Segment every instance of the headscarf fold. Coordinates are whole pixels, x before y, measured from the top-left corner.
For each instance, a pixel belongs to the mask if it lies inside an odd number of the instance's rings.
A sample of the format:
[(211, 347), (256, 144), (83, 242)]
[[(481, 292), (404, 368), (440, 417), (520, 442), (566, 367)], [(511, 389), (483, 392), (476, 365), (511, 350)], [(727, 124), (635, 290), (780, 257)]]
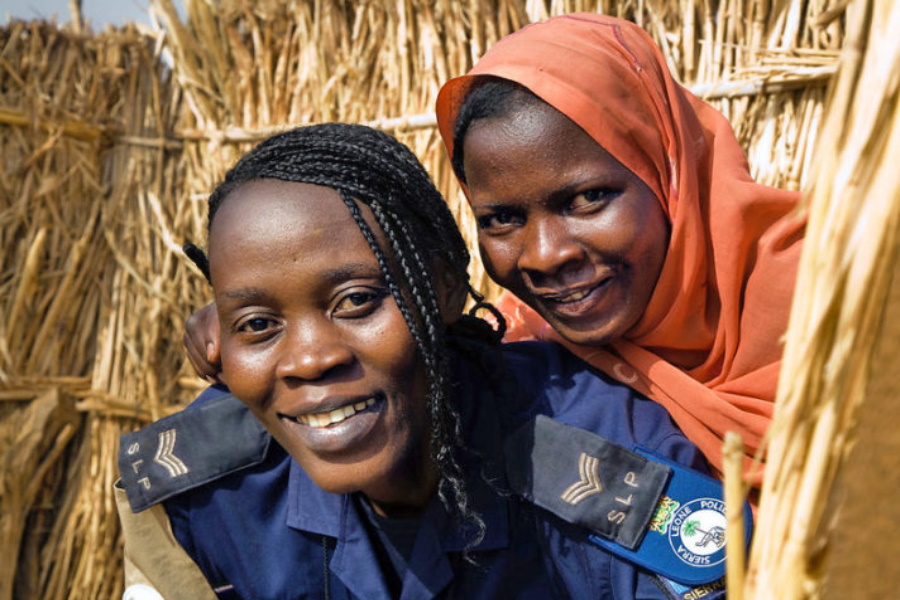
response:
[(570, 14), (530, 25), (496, 43), (467, 75), (450, 80), (439, 93), (437, 115), (441, 135), (452, 156), (454, 120), (467, 91), (477, 76), (490, 75), (518, 82), (571, 119), (653, 190), (670, 222), (671, 236), (662, 272), (643, 316), (625, 336), (605, 347), (580, 346), (564, 341), (532, 310), (507, 292), (498, 304), (512, 322), (510, 337), (557, 340), (590, 364), (659, 402), (720, 472), (722, 468), (721, 441), (728, 430), (741, 434), (749, 457), (759, 448), (772, 416), (779, 368), (805, 222), (795, 211), (799, 194), (760, 185), (751, 180), (745, 155), (725, 117), (673, 80), (662, 54), (644, 30), (630, 22), (595, 14)]

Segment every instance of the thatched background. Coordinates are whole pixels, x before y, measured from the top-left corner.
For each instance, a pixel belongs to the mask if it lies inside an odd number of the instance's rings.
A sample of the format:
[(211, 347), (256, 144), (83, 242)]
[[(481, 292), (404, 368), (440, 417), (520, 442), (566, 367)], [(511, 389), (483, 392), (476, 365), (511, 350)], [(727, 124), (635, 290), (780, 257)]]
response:
[[(181, 339), (185, 317), (208, 300), (208, 289), (178, 249), (184, 241), (204, 242), (205, 198), (214, 183), (242, 151), (272, 131), (292, 124), (335, 120), (377, 123), (394, 132), (421, 156), (466, 228), (471, 228), (430, 116), (440, 83), (467, 70), (494, 40), (528, 22), (553, 14), (588, 9), (623, 16), (641, 23), (660, 43), (683, 82), (709, 99), (731, 119), (759, 181), (798, 189), (806, 180), (823, 114), (826, 92), (843, 40), (843, 2), (818, 0), (769, 3), (762, 0), (592, 2), (545, 0), (243, 2), (187, 0), (187, 22), (179, 21), (170, 0), (151, 1), (159, 25), (155, 31), (111, 30), (98, 34), (41, 23), (12, 22), (0, 28), (0, 402), (0, 598), (116, 598), (121, 593), (120, 540), (111, 495), (118, 435), (186, 404), (201, 386), (183, 359)], [(491, 293), (478, 264), (472, 270), (478, 284)]]

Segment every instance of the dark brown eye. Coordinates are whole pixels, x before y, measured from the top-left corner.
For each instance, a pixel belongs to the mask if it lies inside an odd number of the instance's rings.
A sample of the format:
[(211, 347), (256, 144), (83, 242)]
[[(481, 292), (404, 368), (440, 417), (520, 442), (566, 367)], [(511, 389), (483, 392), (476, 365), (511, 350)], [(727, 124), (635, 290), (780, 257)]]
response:
[(570, 203), (570, 209), (578, 209), (583, 207), (592, 206), (610, 201), (618, 195), (617, 191), (607, 188), (599, 188), (585, 191), (575, 195)]
[(259, 317), (254, 317), (245, 320), (238, 325), (237, 330), (241, 332), (258, 333), (267, 330), (272, 324), (270, 319)]
[(490, 214), (480, 216), (476, 220), (479, 228), (484, 230), (497, 229), (524, 224), (524, 219), (518, 215), (510, 211), (498, 211)]
[(381, 300), (387, 295), (387, 290), (355, 290), (346, 294), (340, 298), (335, 306), (334, 311), (336, 316), (348, 318), (355, 318), (366, 316), (375, 310), (381, 304)]

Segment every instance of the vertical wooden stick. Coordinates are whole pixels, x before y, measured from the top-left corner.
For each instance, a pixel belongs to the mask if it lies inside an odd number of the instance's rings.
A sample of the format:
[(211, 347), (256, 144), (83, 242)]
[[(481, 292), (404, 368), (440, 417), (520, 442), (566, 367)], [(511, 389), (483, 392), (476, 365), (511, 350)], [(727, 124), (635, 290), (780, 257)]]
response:
[(744, 451), (742, 439), (736, 432), (727, 432), (723, 443), (724, 471), (724, 496), (726, 511), (727, 527), (726, 550), (726, 586), (730, 600), (742, 600), (746, 565), (745, 556), (745, 531), (743, 519), (743, 509), (746, 498), (746, 487), (743, 482), (743, 461)]

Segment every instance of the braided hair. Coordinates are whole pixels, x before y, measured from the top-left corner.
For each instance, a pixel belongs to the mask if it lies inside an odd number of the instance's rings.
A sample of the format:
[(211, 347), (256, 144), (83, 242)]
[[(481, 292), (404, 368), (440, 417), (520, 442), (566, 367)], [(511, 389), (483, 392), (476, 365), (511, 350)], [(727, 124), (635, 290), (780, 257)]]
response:
[[(407, 147), (392, 137), (363, 125), (332, 123), (297, 128), (268, 138), (243, 157), (229, 172), (210, 197), (208, 222), (210, 227), (218, 209), (229, 194), (246, 182), (266, 178), (325, 186), (336, 190), (353, 217), (379, 263), (383, 277), (415, 341), (426, 371), (428, 383), (428, 407), (431, 429), (431, 452), (441, 476), (438, 492), (442, 501), (459, 520), (475, 530), (475, 544), (483, 535), (484, 523), (470, 506), (459, 461), (460, 417), (450, 393), (450, 369), (447, 336), (433, 280), (434, 266), (438, 260), (468, 287), (469, 252), (451, 212), (419, 161)], [(360, 209), (360, 203), (368, 206), (386, 242), (383, 249)], [(463, 329), (472, 330), (473, 319), (468, 318)], [(469, 288), (481, 307), (481, 297)]]

